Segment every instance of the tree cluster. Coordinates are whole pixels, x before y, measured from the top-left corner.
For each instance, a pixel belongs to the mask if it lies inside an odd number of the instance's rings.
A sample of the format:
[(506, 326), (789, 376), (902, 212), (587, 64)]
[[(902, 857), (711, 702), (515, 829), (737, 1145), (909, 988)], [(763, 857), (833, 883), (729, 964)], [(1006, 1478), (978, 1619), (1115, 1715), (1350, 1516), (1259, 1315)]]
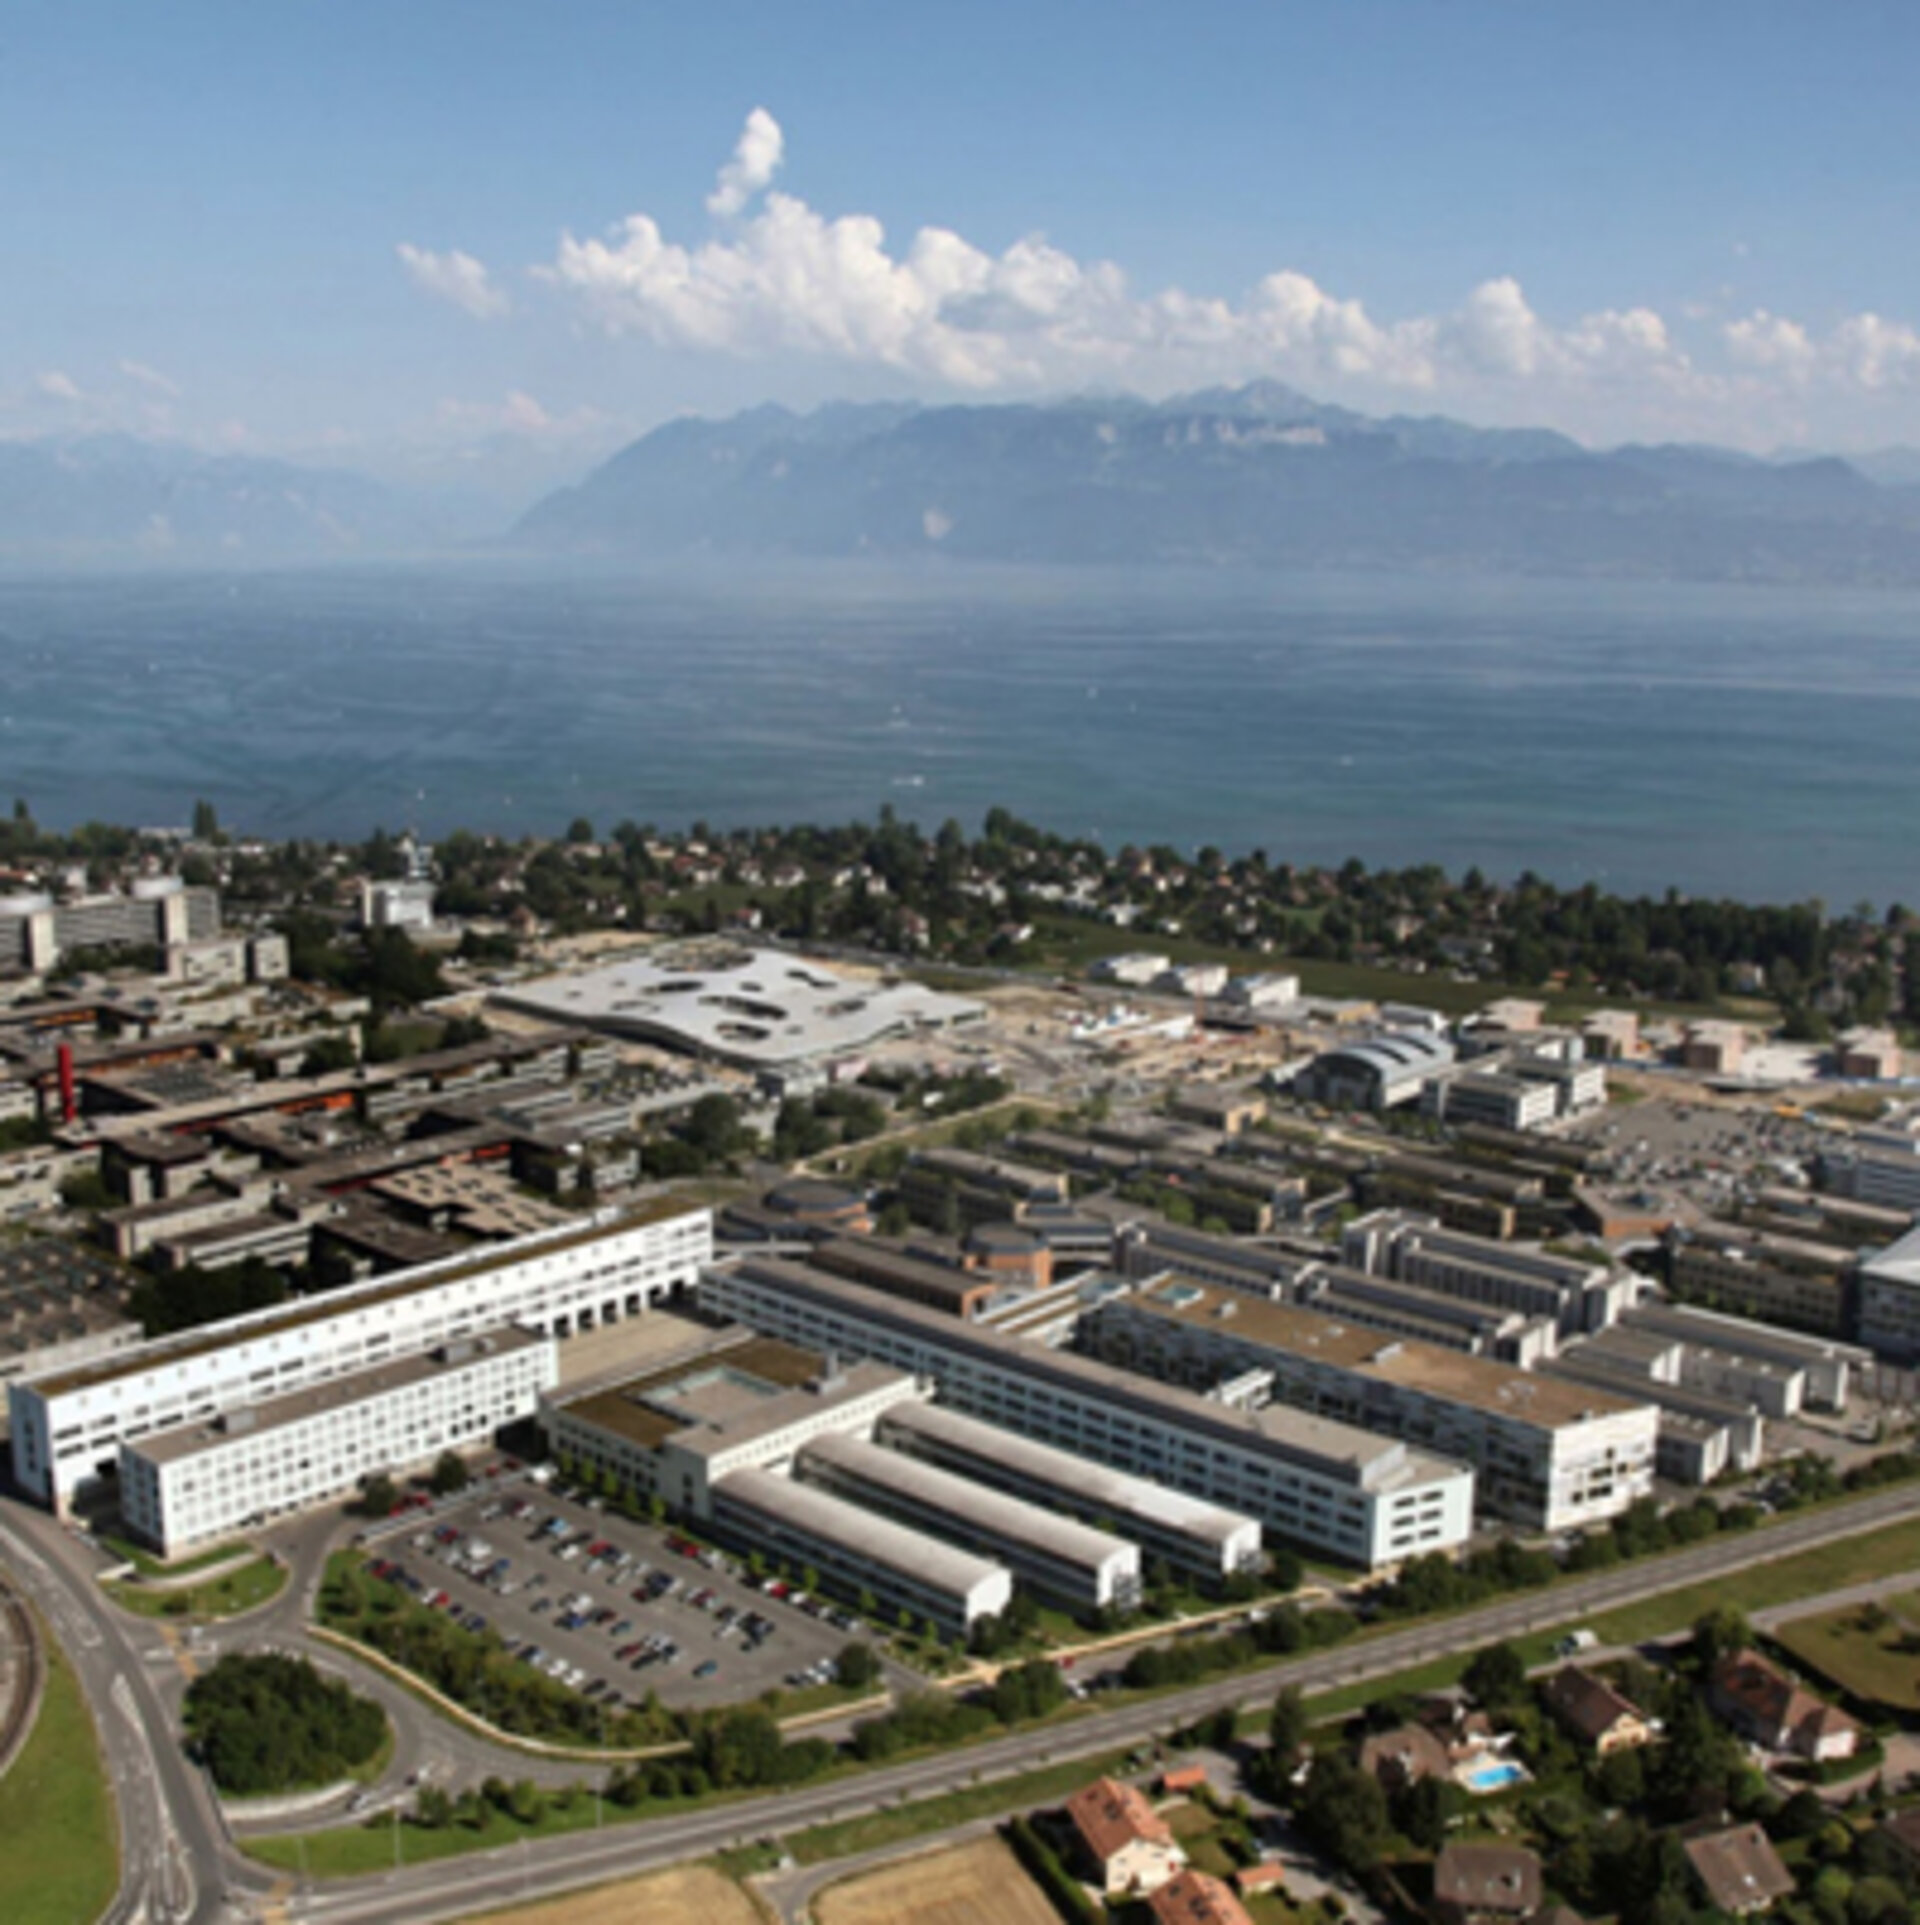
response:
[(256, 1795), (329, 1784), (371, 1759), (386, 1737), (386, 1717), (377, 1705), (320, 1674), (307, 1660), (272, 1654), (227, 1654), (189, 1685), (185, 1705), (186, 1735), (222, 1790), (235, 1795)]

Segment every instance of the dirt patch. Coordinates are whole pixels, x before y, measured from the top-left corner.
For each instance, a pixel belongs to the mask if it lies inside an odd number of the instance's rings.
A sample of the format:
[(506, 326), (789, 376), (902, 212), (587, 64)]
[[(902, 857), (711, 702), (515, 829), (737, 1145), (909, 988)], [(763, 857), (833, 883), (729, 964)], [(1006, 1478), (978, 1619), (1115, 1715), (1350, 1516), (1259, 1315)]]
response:
[(700, 1920), (702, 1925), (765, 1925), (753, 1902), (730, 1879), (707, 1867), (682, 1867), (640, 1878), (602, 1886), (512, 1911), (486, 1914), (487, 1925), (633, 1925), (636, 1920)]
[(918, 1925), (1058, 1925), (1058, 1915), (1001, 1839), (987, 1837), (966, 1845), (913, 1858), (830, 1888), (814, 1899), (812, 1908), (821, 1925), (889, 1925), (909, 1917)]

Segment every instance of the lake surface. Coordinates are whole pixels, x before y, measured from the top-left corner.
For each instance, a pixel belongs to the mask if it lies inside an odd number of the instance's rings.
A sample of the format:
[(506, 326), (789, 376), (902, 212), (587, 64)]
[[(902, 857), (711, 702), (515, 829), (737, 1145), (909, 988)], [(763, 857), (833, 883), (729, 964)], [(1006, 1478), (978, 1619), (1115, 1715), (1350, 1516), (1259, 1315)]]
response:
[(24, 795), (44, 822), (182, 823), (204, 795), (229, 826), (268, 835), (361, 836), (374, 826), (559, 833), (572, 818), (722, 826), (872, 818), (884, 803), (929, 828), (954, 815), (972, 831), (994, 803), (1069, 835), (1267, 852), (1272, 860), (1470, 865), (1634, 892), (1668, 887), (1755, 899), (1920, 900), (1920, 597), (1860, 592), (1153, 571), (798, 569), (738, 576), (525, 573), (474, 568), (0, 582), (0, 803)]

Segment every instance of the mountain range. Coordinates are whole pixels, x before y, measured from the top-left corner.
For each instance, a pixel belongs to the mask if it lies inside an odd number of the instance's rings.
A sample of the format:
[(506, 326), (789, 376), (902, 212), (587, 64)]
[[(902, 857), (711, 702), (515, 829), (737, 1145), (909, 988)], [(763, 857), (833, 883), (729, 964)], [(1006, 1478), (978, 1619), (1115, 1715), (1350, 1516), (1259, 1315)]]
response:
[(1685, 579), (1920, 585), (1920, 453), (1895, 447), (1852, 462), (1798, 451), (1769, 460), (1692, 444), (1589, 449), (1549, 429), (1483, 429), (1442, 417), (1370, 417), (1269, 382), (1158, 401), (1098, 396), (1026, 405), (832, 404), (803, 415), (769, 405), (722, 420), (677, 418), (634, 442), (573, 485), (545, 495), (504, 534), (476, 519), (474, 503), (386, 487), (357, 474), (115, 437), (0, 444), (0, 563), (254, 562), (416, 554), (446, 547), (457, 530), (466, 552), (606, 560), (931, 557), (1000, 562), (1240, 564)]

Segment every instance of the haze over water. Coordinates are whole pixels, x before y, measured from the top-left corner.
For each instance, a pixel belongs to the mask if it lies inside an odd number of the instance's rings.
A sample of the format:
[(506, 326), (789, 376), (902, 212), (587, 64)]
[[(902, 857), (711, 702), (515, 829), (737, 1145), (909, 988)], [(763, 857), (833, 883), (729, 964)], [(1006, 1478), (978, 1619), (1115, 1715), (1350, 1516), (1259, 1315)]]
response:
[(235, 829), (273, 836), (360, 837), (375, 825), (559, 834), (573, 817), (715, 827), (871, 818), (884, 804), (929, 828), (954, 815), (971, 831), (994, 803), (1066, 835), (1267, 852), (1272, 861), (1476, 864), (1490, 874), (1772, 900), (1920, 900), (1920, 596), (1807, 590), (1175, 572), (940, 570), (924, 573), (821, 567), (745, 576), (425, 570), (0, 582), (0, 797), (25, 796), (42, 822), (183, 823), (200, 795)]

